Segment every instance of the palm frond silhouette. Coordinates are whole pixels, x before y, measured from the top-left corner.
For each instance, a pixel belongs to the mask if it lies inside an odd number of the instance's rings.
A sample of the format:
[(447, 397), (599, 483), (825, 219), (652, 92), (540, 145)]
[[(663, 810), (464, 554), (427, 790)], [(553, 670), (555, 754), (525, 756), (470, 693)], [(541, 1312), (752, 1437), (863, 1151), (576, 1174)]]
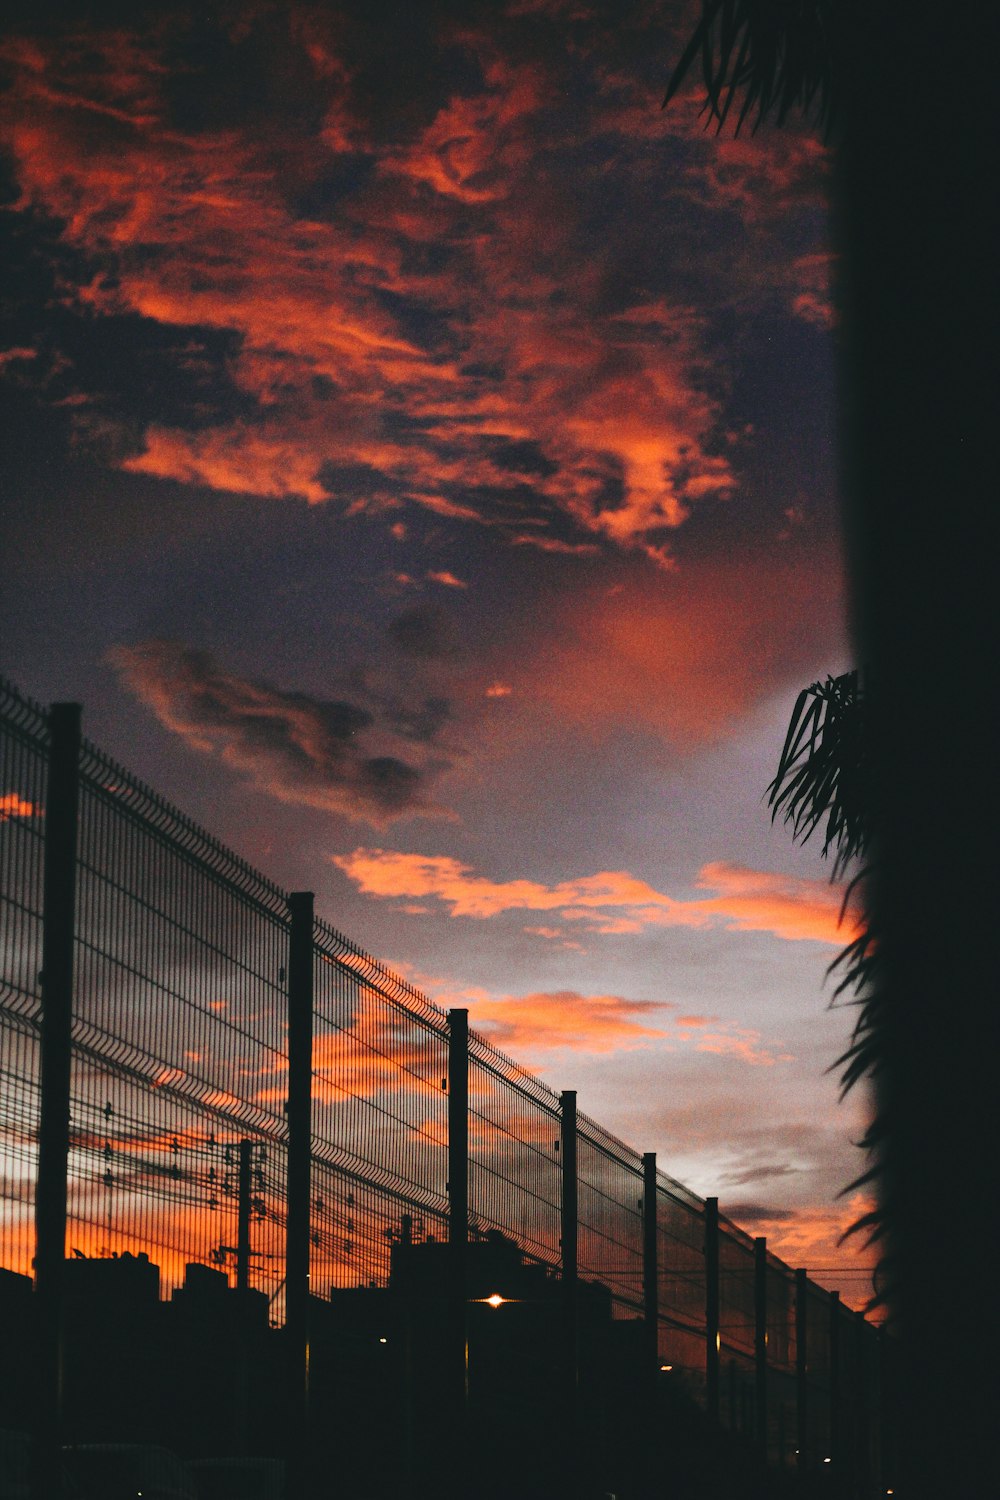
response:
[(737, 100), (741, 101), (735, 125), (737, 134), (749, 116), (753, 117), (753, 130), (770, 117), (780, 126), (792, 111), (815, 116), (827, 135), (835, 124), (842, 92), (837, 46), (844, 6), (833, 0), (703, 0), (700, 20), (672, 74), (663, 103), (667, 107), (699, 58), (706, 95), (705, 109), (719, 130), (725, 125)]
[[(794, 705), (776, 773), (765, 793), (774, 820), (780, 817), (791, 829), (793, 839), (802, 844), (821, 828), (823, 857), (832, 856), (831, 880), (838, 880), (852, 872), (844, 897), (844, 910), (872, 877), (876, 803), (872, 782), (868, 700), (856, 670), (804, 688)], [(865, 912), (858, 935), (843, 949), (827, 970), (838, 979), (831, 1001), (835, 1005), (845, 997), (859, 1008), (849, 1047), (832, 1066), (841, 1069), (841, 1098), (862, 1080), (876, 1080), (882, 1058), (878, 950), (871, 914)], [(872, 1164), (843, 1191), (875, 1186), (881, 1176), (879, 1152), (886, 1124), (877, 1114), (860, 1143)], [(869, 1244), (882, 1240), (886, 1228), (883, 1203), (853, 1222), (844, 1237), (867, 1231)], [(884, 1302), (891, 1277), (890, 1261), (884, 1256), (878, 1267), (873, 1307)]]

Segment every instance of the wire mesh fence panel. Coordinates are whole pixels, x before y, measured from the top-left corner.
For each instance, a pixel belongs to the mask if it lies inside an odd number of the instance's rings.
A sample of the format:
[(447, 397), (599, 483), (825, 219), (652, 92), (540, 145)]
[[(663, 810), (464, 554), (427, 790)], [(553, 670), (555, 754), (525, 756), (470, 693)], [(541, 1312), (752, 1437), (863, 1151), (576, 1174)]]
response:
[(0, 1204), (0, 1266), (23, 1275), (30, 1275), (34, 1250), (34, 1206), (37, 1171), (37, 1137), (40, 1112), (38, 1031), (24, 1018), (4, 1013), (0, 1018), (0, 1138), (2, 1185)]
[(38, 1079), (39, 1058), (37, 1030), (41, 1001), (43, 879), (44, 875), (44, 816), (49, 732), (43, 712), (0, 681), (0, 1262), (6, 1269), (29, 1275), (34, 1247), (34, 1201), (40, 1097)]
[(360, 1179), (321, 1159), (313, 1163), (311, 1218), (311, 1286), (314, 1294), (325, 1297), (337, 1289), (388, 1285), (392, 1245), (412, 1236), (414, 1242), (447, 1239), (448, 1217), (444, 1210), (419, 1206), (382, 1187)]
[(184, 1093), (210, 1106), (235, 1111), (249, 1123), (284, 1128), (285, 976), (288, 941), (284, 897), (107, 761), (90, 751), (81, 778), (77, 896), (75, 1034), (84, 1045), (99, 1036), (103, 1055), (161, 1088)]
[(856, 1313), (842, 1304), (838, 1304), (835, 1317), (836, 1367), (831, 1373), (832, 1386), (831, 1405), (831, 1452), (840, 1472), (855, 1477), (857, 1468), (856, 1455), (858, 1437), (855, 1404), (851, 1396), (858, 1383), (860, 1374), (855, 1326)]
[(769, 1370), (794, 1371), (796, 1355), (796, 1323), (794, 1274), (777, 1256), (767, 1252), (765, 1292), (766, 1300), (767, 1353)]
[(722, 1350), (739, 1357), (753, 1355), (756, 1329), (754, 1241), (729, 1221), (721, 1219), (719, 1235), (719, 1328)]
[(657, 1217), (657, 1252), (658, 1302), (660, 1322), (658, 1348), (662, 1362), (672, 1365), (699, 1394), (703, 1390), (705, 1371), (705, 1321), (706, 1299), (704, 1239), (704, 1205), (699, 1199), (664, 1174), (658, 1172)]
[(141, 1081), (105, 1064), (99, 1056), (77, 1050), (72, 1062), (72, 1109), (69, 1158), (68, 1245), (70, 1253), (100, 1258), (145, 1252), (161, 1269), (161, 1285), (168, 1291), (182, 1284), (187, 1263), (208, 1263), (235, 1275), (240, 1241), (238, 1165), (240, 1142), (248, 1139), (252, 1145), (250, 1192), (245, 1206), (249, 1285), (272, 1296), (282, 1276), (284, 1188), (281, 1145), (248, 1134), (236, 1123), (180, 1095), (151, 1090)]
[[(268, 1297), (271, 1324), (283, 1323), (287, 1227), (288, 981), (290, 925), (287, 896), (86, 742), (81, 752), (76, 877), (67, 1250), (85, 1257), (147, 1256), (159, 1266), (164, 1294), (180, 1285), (190, 1262), (207, 1264)], [(424, 997), (321, 921), (314, 925), (310, 1255), (313, 1292), (387, 1285), (394, 1243), (446, 1238), (449, 1228), (449, 1021)], [(39, 1053), (48, 725), (46, 713), (0, 682), (0, 1260), (6, 1270), (31, 1270), (39, 1118)], [(852, 1453), (857, 1472), (873, 1472), (877, 1455), (880, 1348), (873, 1331), (810, 1282), (804, 1290), (805, 1401), (801, 1396), (795, 1273), (769, 1253), (765, 1267), (768, 1451), (777, 1463), (792, 1462), (806, 1412), (807, 1460), (821, 1464), (832, 1444)], [(556, 1269), (562, 1261), (561, 1098), (478, 1035), (470, 1032), (468, 1066), (468, 1198), (470, 1235), (500, 1229), (530, 1258)], [(615, 1318), (637, 1318), (644, 1308), (643, 1160), (594, 1121), (577, 1117), (578, 1266), (580, 1277), (607, 1285)], [(659, 1358), (700, 1395), (706, 1372), (706, 1204), (665, 1173), (657, 1173), (656, 1230)], [(755, 1242), (725, 1219), (719, 1233), (720, 1418), (739, 1433), (760, 1433), (755, 1357)]]
[(730, 1431), (752, 1439), (755, 1433), (756, 1401), (755, 1367), (752, 1357), (744, 1352), (724, 1347), (720, 1359), (719, 1415), (721, 1424)]
[(808, 1419), (807, 1458), (811, 1464), (820, 1465), (830, 1456), (830, 1414), (831, 1406), (830, 1329), (832, 1312), (830, 1293), (808, 1280), (806, 1286), (806, 1365), (808, 1390), (807, 1401)]
[(529, 1256), (554, 1267), (560, 1260), (562, 1176), (558, 1145), (560, 1125), (558, 1096), (489, 1045), (481, 1036), (469, 1033), (469, 1214), (473, 1232), (494, 1227), (516, 1241)]
[[(313, 1091), (312, 1124), (314, 1158), (328, 1165), (344, 1167), (347, 1180), (364, 1180), (397, 1194), (395, 1221), (402, 1211), (447, 1213), (447, 1096), (444, 1086), (448, 1068), (447, 1022), (443, 1015), (359, 953), (330, 928), (318, 923), (314, 971)], [(352, 1284), (355, 1236), (346, 1232), (329, 1240), (341, 1248), (328, 1270), (339, 1284)]]
[(797, 1465), (798, 1429), (798, 1404), (796, 1379), (794, 1373), (783, 1369), (769, 1369), (767, 1384), (767, 1437), (766, 1444), (768, 1460), (772, 1467), (786, 1470), (795, 1469)]
[(643, 1232), (642, 1209), (643, 1179), (642, 1158), (589, 1118), (581, 1115), (578, 1122), (578, 1201), (579, 1209), (578, 1252), (580, 1276), (603, 1282), (611, 1291), (616, 1316), (634, 1317), (643, 1308)]
[[(288, 935), (284, 896), (89, 745), (82, 756), (79, 811), (72, 1095), (71, 1214), (73, 1233), (95, 1253), (111, 1255), (144, 1242), (162, 1258), (165, 1288), (176, 1285), (186, 1263), (212, 1257), (220, 1266), (232, 1259), (221, 1247), (237, 1243), (235, 1233), (219, 1233), (235, 1182), (224, 1157), (245, 1137), (283, 1150), (286, 1083), (285, 971)], [(282, 1234), (275, 1208), (262, 1241), (254, 1275), (261, 1288), (273, 1290), (281, 1278)], [(251, 1217), (256, 1226), (268, 1222), (265, 1193), (254, 1193)]]
[(856, 1460), (859, 1473), (864, 1477), (877, 1474), (880, 1468), (882, 1437), (882, 1425), (879, 1419), (882, 1391), (885, 1336), (858, 1314), (855, 1350), (858, 1368), (858, 1379), (854, 1390), (858, 1441)]
[(796, 1326), (795, 1277), (789, 1267), (769, 1250), (766, 1254), (765, 1277), (767, 1379), (767, 1432), (766, 1443), (769, 1460), (782, 1468), (794, 1462), (797, 1437)]
[(42, 709), (21, 699), (0, 679), (0, 1005), (4, 1010), (37, 1020), (40, 1008), (39, 974), (42, 966), (42, 918), (44, 863), (44, 821), (49, 733)]

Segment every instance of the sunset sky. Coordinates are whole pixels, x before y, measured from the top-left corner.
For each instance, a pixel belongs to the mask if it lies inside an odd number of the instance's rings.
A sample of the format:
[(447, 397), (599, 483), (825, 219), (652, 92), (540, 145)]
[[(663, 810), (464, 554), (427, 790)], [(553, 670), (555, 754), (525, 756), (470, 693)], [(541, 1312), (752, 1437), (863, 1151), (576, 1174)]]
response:
[[(692, 14), (685, 6), (574, 0), (357, 5), (264, 3), (181, 7), (167, 4), (17, 5), (0, 38), (5, 327), (1, 361), (6, 497), (2, 671), (36, 700), (81, 700), (86, 734), (281, 885), (316, 891), (317, 911), (444, 1006), (469, 1006), (471, 1023), (639, 1150), (643, 1150), (794, 1264), (825, 1269), (856, 1254), (835, 1247), (861, 1199), (837, 1194), (860, 1172), (863, 1100), (839, 1104), (832, 1066), (850, 1034), (851, 1012), (829, 1010), (823, 971), (851, 932), (816, 846), (797, 850), (763, 804), (797, 689), (850, 663), (837, 524), (824, 148), (799, 126), (733, 139), (704, 132), (696, 91), (659, 108)], [(862, 1302), (863, 1277), (814, 1274)]]

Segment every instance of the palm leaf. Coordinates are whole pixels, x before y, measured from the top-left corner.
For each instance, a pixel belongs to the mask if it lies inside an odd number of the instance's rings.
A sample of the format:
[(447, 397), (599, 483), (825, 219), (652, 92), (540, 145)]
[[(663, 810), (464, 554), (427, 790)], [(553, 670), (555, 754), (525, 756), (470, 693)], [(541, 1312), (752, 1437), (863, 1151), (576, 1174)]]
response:
[(756, 112), (754, 130), (772, 114), (779, 126), (796, 108), (807, 116), (815, 110), (820, 125), (828, 134), (834, 123), (842, 90), (837, 55), (838, 22), (844, 9), (836, 0), (703, 0), (700, 20), (672, 73), (663, 102), (665, 108), (675, 96), (700, 54), (707, 113), (721, 130), (737, 97), (743, 96), (735, 130), (737, 134), (747, 118)]
[[(793, 839), (803, 843), (821, 828), (823, 857), (833, 854), (832, 879), (838, 879), (855, 860), (870, 856), (846, 886), (841, 911), (842, 918), (858, 890), (871, 882), (876, 801), (868, 750), (870, 729), (868, 703), (856, 671), (803, 688), (795, 701), (775, 775), (765, 792), (773, 820), (778, 818), (791, 827)], [(840, 1071), (841, 1098), (861, 1082), (876, 1079), (884, 1062), (883, 987), (877, 933), (867, 912), (859, 932), (841, 951), (826, 971), (837, 980), (830, 1005), (846, 1001), (859, 1007), (849, 1045), (831, 1067)], [(882, 1146), (886, 1135), (886, 1121), (878, 1113), (859, 1145), (868, 1153), (869, 1167), (843, 1191), (884, 1185)], [(881, 1244), (889, 1217), (884, 1199), (850, 1226), (841, 1239), (863, 1232), (866, 1245)], [(893, 1283), (892, 1259), (882, 1250), (876, 1272), (875, 1292), (868, 1309), (885, 1303)]]

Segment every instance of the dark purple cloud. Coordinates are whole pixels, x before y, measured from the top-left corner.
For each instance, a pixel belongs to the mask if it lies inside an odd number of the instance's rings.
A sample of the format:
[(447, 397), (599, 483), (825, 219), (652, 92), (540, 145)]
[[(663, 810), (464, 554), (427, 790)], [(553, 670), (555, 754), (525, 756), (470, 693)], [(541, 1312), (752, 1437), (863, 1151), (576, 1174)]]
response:
[[(220, 667), (208, 652), (169, 641), (155, 640), (111, 649), (107, 656), (126, 685), (151, 709), (163, 725), (181, 736), (191, 748), (216, 757), (248, 778), (255, 787), (283, 801), (302, 804), (382, 827), (400, 817), (448, 815), (430, 796), (429, 784), (447, 761), (429, 758), (428, 747), (447, 716), (446, 705), (415, 705), (409, 723), (387, 724), (383, 716), (360, 704), (340, 699), (323, 700), (301, 692), (283, 691), (263, 681), (248, 680)], [(416, 753), (405, 759), (382, 748), (402, 731)]]

